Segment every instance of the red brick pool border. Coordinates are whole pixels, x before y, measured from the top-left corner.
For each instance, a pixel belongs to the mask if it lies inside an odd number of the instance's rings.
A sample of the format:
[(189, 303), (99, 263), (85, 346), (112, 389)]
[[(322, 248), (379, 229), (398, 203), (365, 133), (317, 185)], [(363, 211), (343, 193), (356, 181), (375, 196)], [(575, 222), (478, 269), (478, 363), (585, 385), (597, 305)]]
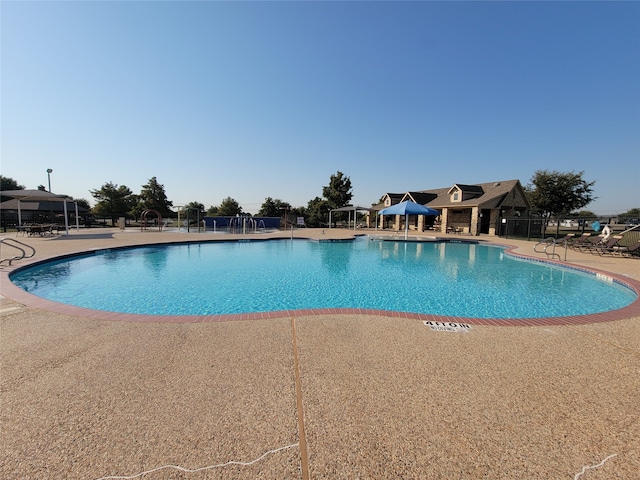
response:
[(572, 316), (507, 319), (474, 318), (371, 309), (353, 308), (334, 308), (289, 310), (234, 314), (198, 315), (155, 315), (120, 313), (94, 310), (58, 303), (32, 295), (13, 284), (9, 278), (10, 272), (20, 267), (4, 269), (0, 272), (0, 283), (2, 287), (2, 295), (26, 306), (62, 314), (99, 320), (130, 322), (179, 323), (193, 323), (247, 321), (294, 317), (325, 315), (362, 315), (381, 316), (415, 320), (448, 323), (452, 322), (473, 325), (502, 326), (540, 326), (579, 325), (614, 321), (636, 317), (640, 317), (640, 281), (620, 275), (595, 269), (590, 269), (572, 264), (529, 256), (514, 252), (514, 247), (501, 245), (509, 255), (537, 262), (557, 265), (562, 267), (597, 275), (603, 280), (617, 283), (626, 286), (635, 292), (637, 296), (636, 300), (627, 306), (620, 309), (599, 313)]

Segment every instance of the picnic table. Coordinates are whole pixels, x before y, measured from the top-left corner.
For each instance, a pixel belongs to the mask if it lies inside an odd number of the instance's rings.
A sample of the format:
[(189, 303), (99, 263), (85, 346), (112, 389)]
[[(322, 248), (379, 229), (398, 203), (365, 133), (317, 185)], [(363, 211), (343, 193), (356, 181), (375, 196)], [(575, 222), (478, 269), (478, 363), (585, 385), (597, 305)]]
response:
[(54, 232), (59, 233), (60, 228), (58, 225), (50, 224), (36, 224), (32, 225), (27, 225), (22, 227), (23, 231), (29, 236), (35, 236), (35, 235), (39, 236), (52, 235)]

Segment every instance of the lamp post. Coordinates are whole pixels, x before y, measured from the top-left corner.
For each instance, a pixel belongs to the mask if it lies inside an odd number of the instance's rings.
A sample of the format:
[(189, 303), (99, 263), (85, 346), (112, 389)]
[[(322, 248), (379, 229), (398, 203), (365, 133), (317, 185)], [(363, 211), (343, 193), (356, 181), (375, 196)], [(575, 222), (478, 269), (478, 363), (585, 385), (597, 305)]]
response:
[[(50, 168), (49, 168), (45, 171), (47, 171), (48, 179), (48, 190), (50, 194), (51, 192), (51, 187), (50, 174), (51, 174), (53, 170)], [(49, 222), (52, 223), (53, 221), (53, 217), (52, 204), (51, 200), (49, 200), (50, 206), (50, 213)]]
[(284, 229), (286, 232), (287, 224), (287, 220), (288, 206), (284, 206), (286, 207), (278, 207), (280, 208), (278, 209), (283, 211), (284, 223)]

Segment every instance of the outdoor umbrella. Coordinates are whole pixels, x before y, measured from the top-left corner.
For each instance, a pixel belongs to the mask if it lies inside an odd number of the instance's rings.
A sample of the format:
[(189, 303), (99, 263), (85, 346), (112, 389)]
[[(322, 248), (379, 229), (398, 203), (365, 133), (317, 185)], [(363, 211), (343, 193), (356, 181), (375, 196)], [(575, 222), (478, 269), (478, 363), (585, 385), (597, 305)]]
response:
[(408, 236), (408, 215), (415, 215), (439, 216), (441, 212), (408, 200), (391, 206), (384, 209), (379, 212), (380, 215), (405, 215), (405, 240)]

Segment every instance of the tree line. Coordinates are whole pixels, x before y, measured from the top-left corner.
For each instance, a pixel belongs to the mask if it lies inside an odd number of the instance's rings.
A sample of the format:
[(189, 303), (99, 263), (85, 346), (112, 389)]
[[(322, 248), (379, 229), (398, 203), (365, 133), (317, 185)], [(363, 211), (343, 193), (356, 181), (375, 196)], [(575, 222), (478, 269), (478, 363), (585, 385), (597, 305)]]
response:
[[(140, 195), (135, 195), (125, 186), (118, 186), (108, 182), (99, 189), (90, 191), (92, 195), (97, 201), (92, 211), (97, 216), (109, 216), (114, 219), (120, 216), (124, 216), (137, 219), (145, 209), (157, 210), (163, 217), (176, 217), (178, 211), (192, 218), (196, 218), (204, 216), (224, 216), (251, 215), (243, 211), (242, 207), (234, 198), (230, 197), (223, 199), (219, 206), (214, 205), (205, 210), (204, 205), (196, 200), (183, 206), (177, 206), (177, 212), (173, 210), (173, 203), (167, 197), (163, 185), (159, 184), (156, 177), (152, 177), (147, 184), (143, 185)], [(347, 205), (353, 197), (351, 179), (339, 171), (330, 177), (328, 185), (322, 188), (322, 197), (316, 197), (308, 202), (307, 207), (294, 207), (288, 202), (270, 197), (266, 198), (257, 214), (261, 217), (281, 217), (284, 213), (305, 218), (305, 223), (311, 226), (319, 226), (328, 219), (329, 210)]]
[[(593, 189), (596, 181), (588, 182), (583, 178), (584, 172), (563, 172), (544, 170), (537, 170), (524, 189), (532, 208), (532, 213), (546, 219), (559, 216), (579, 216), (596, 217), (594, 213), (587, 210), (580, 210), (596, 199)], [(93, 215), (100, 218), (109, 218), (114, 222), (120, 217), (131, 219), (138, 219), (144, 210), (152, 209), (158, 212), (165, 218), (175, 218), (178, 214), (173, 208), (173, 202), (168, 199), (164, 187), (154, 175), (142, 188), (139, 194), (135, 194), (126, 186), (108, 182), (97, 189), (89, 191), (96, 202), (92, 209), (86, 199), (75, 200), (79, 204), (90, 210)], [(304, 218), (308, 226), (320, 226), (327, 223), (330, 210), (349, 205), (353, 195), (351, 179), (340, 170), (329, 177), (328, 185), (322, 187), (322, 195), (309, 200), (305, 207), (292, 207), (289, 202), (277, 198), (267, 197), (256, 215), (263, 217), (281, 217), (285, 214)], [(250, 215), (242, 211), (242, 207), (233, 197), (226, 197), (220, 204), (206, 209), (202, 203), (194, 201), (176, 209), (184, 213), (189, 212), (189, 217)], [(13, 179), (0, 175), (0, 193), (5, 190), (17, 190), (26, 188)], [(640, 208), (633, 208), (619, 215), (620, 222), (640, 217)], [(44, 190), (41, 184), (38, 188)]]
[[(96, 202), (92, 209), (87, 199), (73, 199), (80, 205), (90, 210), (92, 215), (98, 218), (110, 219), (113, 225), (121, 217), (128, 219), (139, 219), (145, 210), (155, 210), (164, 218), (176, 218), (179, 211), (182, 217), (196, 218), (206, 216), (225, 216), (248, 215), (237, 201), (231, 197), (224, 198), (219, 205), (210, 206), (207, 210), (202, 203), (196, 201), (174, 208), (173, 202), (167, 198), (164, 186), (154, 176), (142, 187), (140, 193), (136, 195), (128, 186), (107, 182), (99, 188), (89, 191)], [(327, 221), (330, 210), (348, 205), (353, 196), (351, 180), (342, 171), (330, 176), (328, 185), (322, 187), (322, 197), (317, 196), (309, 201), (306, 207), (292, 207), (290, 203), (277, 198), (267, 197), (256, 216), (267, 217), (280, 217), (285, 214), (304, 218), (308, 226), (320, 226)], [(0, 175), (0, 192), (6, 190), (18, 190), (26, 188), (15, 180)], [(45, 186), (38, 186), (40, 190), (45, 190)]]

